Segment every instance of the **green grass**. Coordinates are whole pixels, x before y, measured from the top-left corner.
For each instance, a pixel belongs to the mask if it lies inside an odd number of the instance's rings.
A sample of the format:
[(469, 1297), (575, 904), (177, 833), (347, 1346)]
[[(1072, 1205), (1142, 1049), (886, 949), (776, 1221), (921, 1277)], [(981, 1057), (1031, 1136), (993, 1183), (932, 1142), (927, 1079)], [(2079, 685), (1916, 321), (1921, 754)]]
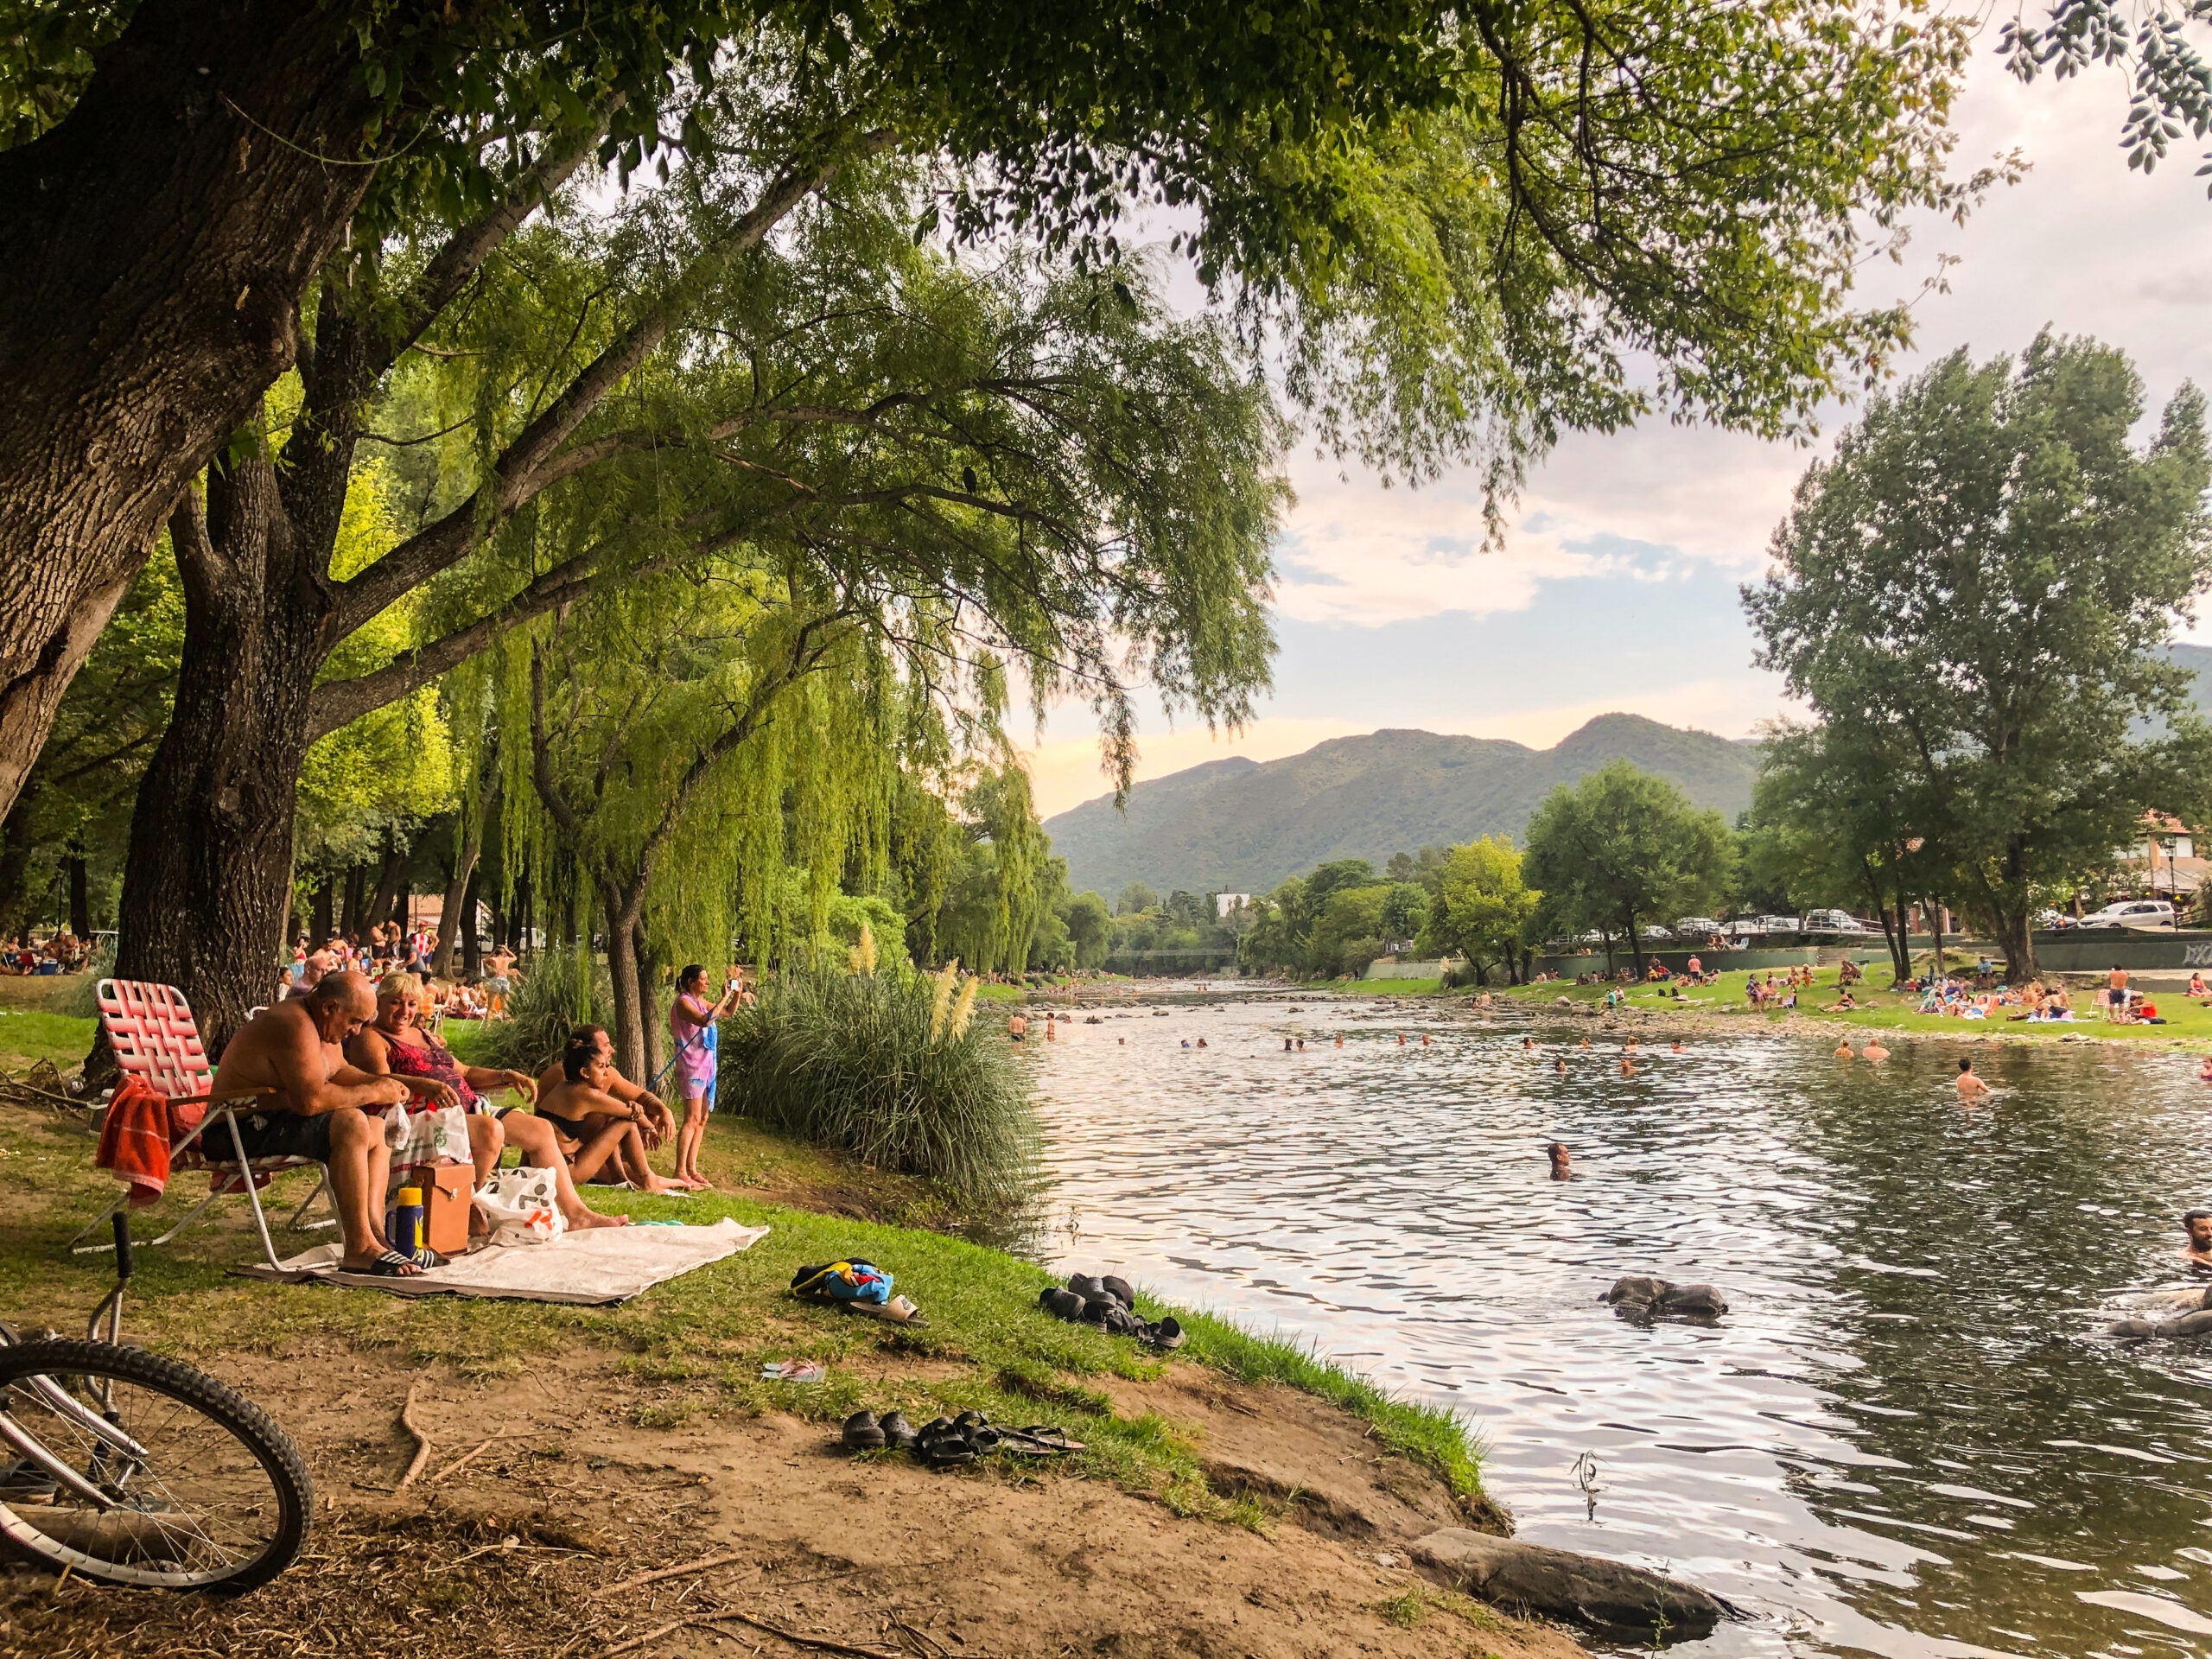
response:
[[(1177, 1512), (1266, 1531), (1273, 1518), (1255, 1503), (1222, 1498), (1207, 1486), (1196, 1446), (1156, 1414), (1117, 1414), (1102, 1386), (1111, 1378), (1157, 1378), (1170, 1362), (1129, 1341), (1047, 1316), (1036, 1299), (1052, 1277), (1033, 1262), (944, 1234), (803, 1210), (726, 1191), (686, 1201), (602, 1193), (598, 1205), (642, 1218), (707, 1223), (726, 1215), (773, 1230), (751, 1249), (611, 1309), (440, 1299), (405, 1300), (366, 1292), (241, 1281), (226, 1269), (252, 1258), (243, 1202), (226, 1200), (213, 1222), (164, 1249), (141, 1249), (128, 1318), (135, 1338), (212, 1364), (227, 1352), (282, 1356), (331, 1338), (483, 1378), (522, 1376), (563, 1344), (598, 1348), (637, 1386), (632, 1412), (645, 1427), (777, 1411), (830, 1426), (857, 1408), (903, 1409), (914, 1422), (974, 1408), (999, 1421), (1058, 1423), (1090, 1448), (1074, 1459), (1080, 1473), (1157, 1497)], [(68, 1256), (62, 1245), (113, 1190), (91, 1166), (92, 1138), (67, 1117), (0, 1105), (0, 1311), (16, 1323), (77, 1328), (111, 1281), (105, 1256)], [(1473, 1508), (1480, 1503), (1478, 1452), (1450, 1413), (1405, 1402), (1291, 1343), (1259, 1337), (1204, 1313), (1189, 1313), (1184, 1358), (1254, 1383), (1280, 1383), (1313, 1394), (1370, 1423), (1379, 1441), (1438, 1474)], [(796, 1301), (785, 1289), (798, 1267), (855, 1255), (878, 1262), (925, 1312), (927, 1325), (899, 1326)], [(727, 1189), (768, 1136), (718, 1117), (710, 1128), (706, 1167)], [(785, 1141), (773, 1157), (784, 1179), (850, 1179), (850, 1169)], [(796, 1357), (823, 1361), (829, 1379), (810, 1387), (761, 1379), (762, 1363)], [(305, 1196), (308, 1175), (291, 1175), (264, 1196), (277, 1215)], [(143, 1219), (142, 1236), (195, 1196), (186, 1187)], [(1141, 1294), (1147, 1318), (1168, 1310)]]
[(65, 1072), (76, 1070), (85, 1059), (97, 1028), (97, 1020), (24, 1007), (0, 1007), (0, 1070), (19, 1074), (41, 1060), (48, 1061)]
[[(2088, 989), (2070, 989), (2076, 1018), (2072, 1023), (2019, 1023), (1999, 1014), (1980, 1021), (1917, 1012), (1918, 994), (1887, 991), (1887, 962), (1877, 959), (1853, 992), (1859, 1009), (1832, 1012), (1827, 1006), (1838, 996), (1838, 968), (1817, 968), (1811, 989), (1799, 991), (1800, 1005), (1793, 1014), (1778, 1009), (1754, 1014), (1744, 999), (1745, 972), (1725, 973), (1719, 985), (1687, 988), (1678, 1001), (1667, 987), (1637, 986), (1628, 990), (1627, 1006), (1639, 1010), (1718, 1015), (1748, 1024), (1780, 1022), (1787, 1018), (1866, 1029), (2054, 1041), (2068, 1035), (2147, 1042), (2195, 1042), (2212, 1040), (2212, 1011), (2189, 1000), (2179, 989), (2150, 991), (2167, 1025), (2108, 1025)], [(1563, 996), (1578, 1004), (1602, 1004), (1608, 987), (1557, 982), (1531, 986), (1489, 988), (1496, 996), (1549, 1004)]]

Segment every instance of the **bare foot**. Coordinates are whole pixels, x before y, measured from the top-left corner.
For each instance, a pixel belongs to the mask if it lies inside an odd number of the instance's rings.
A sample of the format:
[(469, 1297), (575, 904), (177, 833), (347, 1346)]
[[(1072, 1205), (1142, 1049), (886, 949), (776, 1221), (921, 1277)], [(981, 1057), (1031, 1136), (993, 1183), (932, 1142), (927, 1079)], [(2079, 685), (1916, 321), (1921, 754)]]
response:
[(690, 1183), (694, 1191), (703, 1192), (715, 1190), (714, 1184), (695, 1172), (692, 1176)]
[(664, 1179), (654, 1174), (645, 1191), (650, 1195), (662, 1195), (673, 1192), (690, 1191), (687, 1184), (680, 1180)]
[(586, 1210), (579, 1216), (569, 1218), (569, 1226), (571, 1230), (582, 1230), (609, 1227), (620, 1227), (630, 1225), (627, 1216), (605, 1216)]

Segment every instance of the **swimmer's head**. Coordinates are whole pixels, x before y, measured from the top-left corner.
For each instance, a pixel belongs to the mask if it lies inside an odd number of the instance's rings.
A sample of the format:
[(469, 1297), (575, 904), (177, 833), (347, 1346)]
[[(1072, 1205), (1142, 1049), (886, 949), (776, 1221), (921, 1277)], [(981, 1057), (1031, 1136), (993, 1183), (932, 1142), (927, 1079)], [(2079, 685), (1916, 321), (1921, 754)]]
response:
[(2181, 1222), (2192, 1249), (2201, 1250), (2212, 1249), (2212, 1211), (2195, 1209), (2184, 1213)]
[(1548, 1145), (1546, 1150), (1553, 1179), (1567, 1179), (1570, 1169), (1570, 1154), (1567, 1147), (1562, 1143), (1555, 1141)]
[(1971, 1072), (1973, 1065), (1972, 1059), (1962, 1058), (1958, 1063), (1960, 1072), (1963, 1074)]

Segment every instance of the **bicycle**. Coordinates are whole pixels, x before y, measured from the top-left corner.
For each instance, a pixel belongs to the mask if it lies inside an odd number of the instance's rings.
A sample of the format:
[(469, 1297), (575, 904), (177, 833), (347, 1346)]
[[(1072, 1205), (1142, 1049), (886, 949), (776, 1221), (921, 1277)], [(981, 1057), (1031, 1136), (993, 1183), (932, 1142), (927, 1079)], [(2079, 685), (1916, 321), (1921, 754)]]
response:
[(216, 1379), (179, 1362), (121, 1343), (122, 1302), (133, 1268), (128, 1217), (113, 1217), (118, 1281), (93, 1313), (83, 1341), (48, 1336), (26, 1341), (0, 1324), (0, 1538), (17, 1550), (82, 1577), (121, 1586), (238, 1593), (267, 1584), (296, 1561), (306, 1542), (314, 1504), (310, 1475), (297, 1448), (268, 1414)]

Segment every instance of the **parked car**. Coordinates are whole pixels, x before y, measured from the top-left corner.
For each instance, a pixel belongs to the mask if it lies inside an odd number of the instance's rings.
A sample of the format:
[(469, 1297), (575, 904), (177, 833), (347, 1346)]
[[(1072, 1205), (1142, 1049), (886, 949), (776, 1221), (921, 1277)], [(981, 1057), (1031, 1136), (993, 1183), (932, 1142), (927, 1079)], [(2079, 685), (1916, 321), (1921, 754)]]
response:
[(1675, 925), (1675, 933), (1678, 936), (1701, 939), (1723, 931), (1723, 925), (1713, 918), (1700, 917), (1685, 917), (1678, 919)]
[(2039, 931), (2062, 931), (2075, 926), (2074, 918), (2056, 909), (2046, 908), (2036, 912), (2031, 920), (2031, 927)]
[(1669, 929), (1655, 925), (1640, 925), (1637, 930), (1638, 937), (1646, 941), (1664, 941), (1672, 939), (1675, 936)]
[(1869, 931), (1865, 925), (1845, 911), (1834, 909), (1808, 911), (1804, 918), (1804, 930), (1808, 931), (1844, 934), (1859, 934)]
[(1783, 916), (1769, 915), (1759, 918), (1761, 931), (1769, 933), (1794, 933), (1803, 931), (1803, 925), (1798, 918)]
[(2082, 919), (2078, 925), (2083, 928), (2110, 929), (2171, 927), (2175, 924), (2175, 909), (2170, 901), (2138, 899), (2115, 902)]

